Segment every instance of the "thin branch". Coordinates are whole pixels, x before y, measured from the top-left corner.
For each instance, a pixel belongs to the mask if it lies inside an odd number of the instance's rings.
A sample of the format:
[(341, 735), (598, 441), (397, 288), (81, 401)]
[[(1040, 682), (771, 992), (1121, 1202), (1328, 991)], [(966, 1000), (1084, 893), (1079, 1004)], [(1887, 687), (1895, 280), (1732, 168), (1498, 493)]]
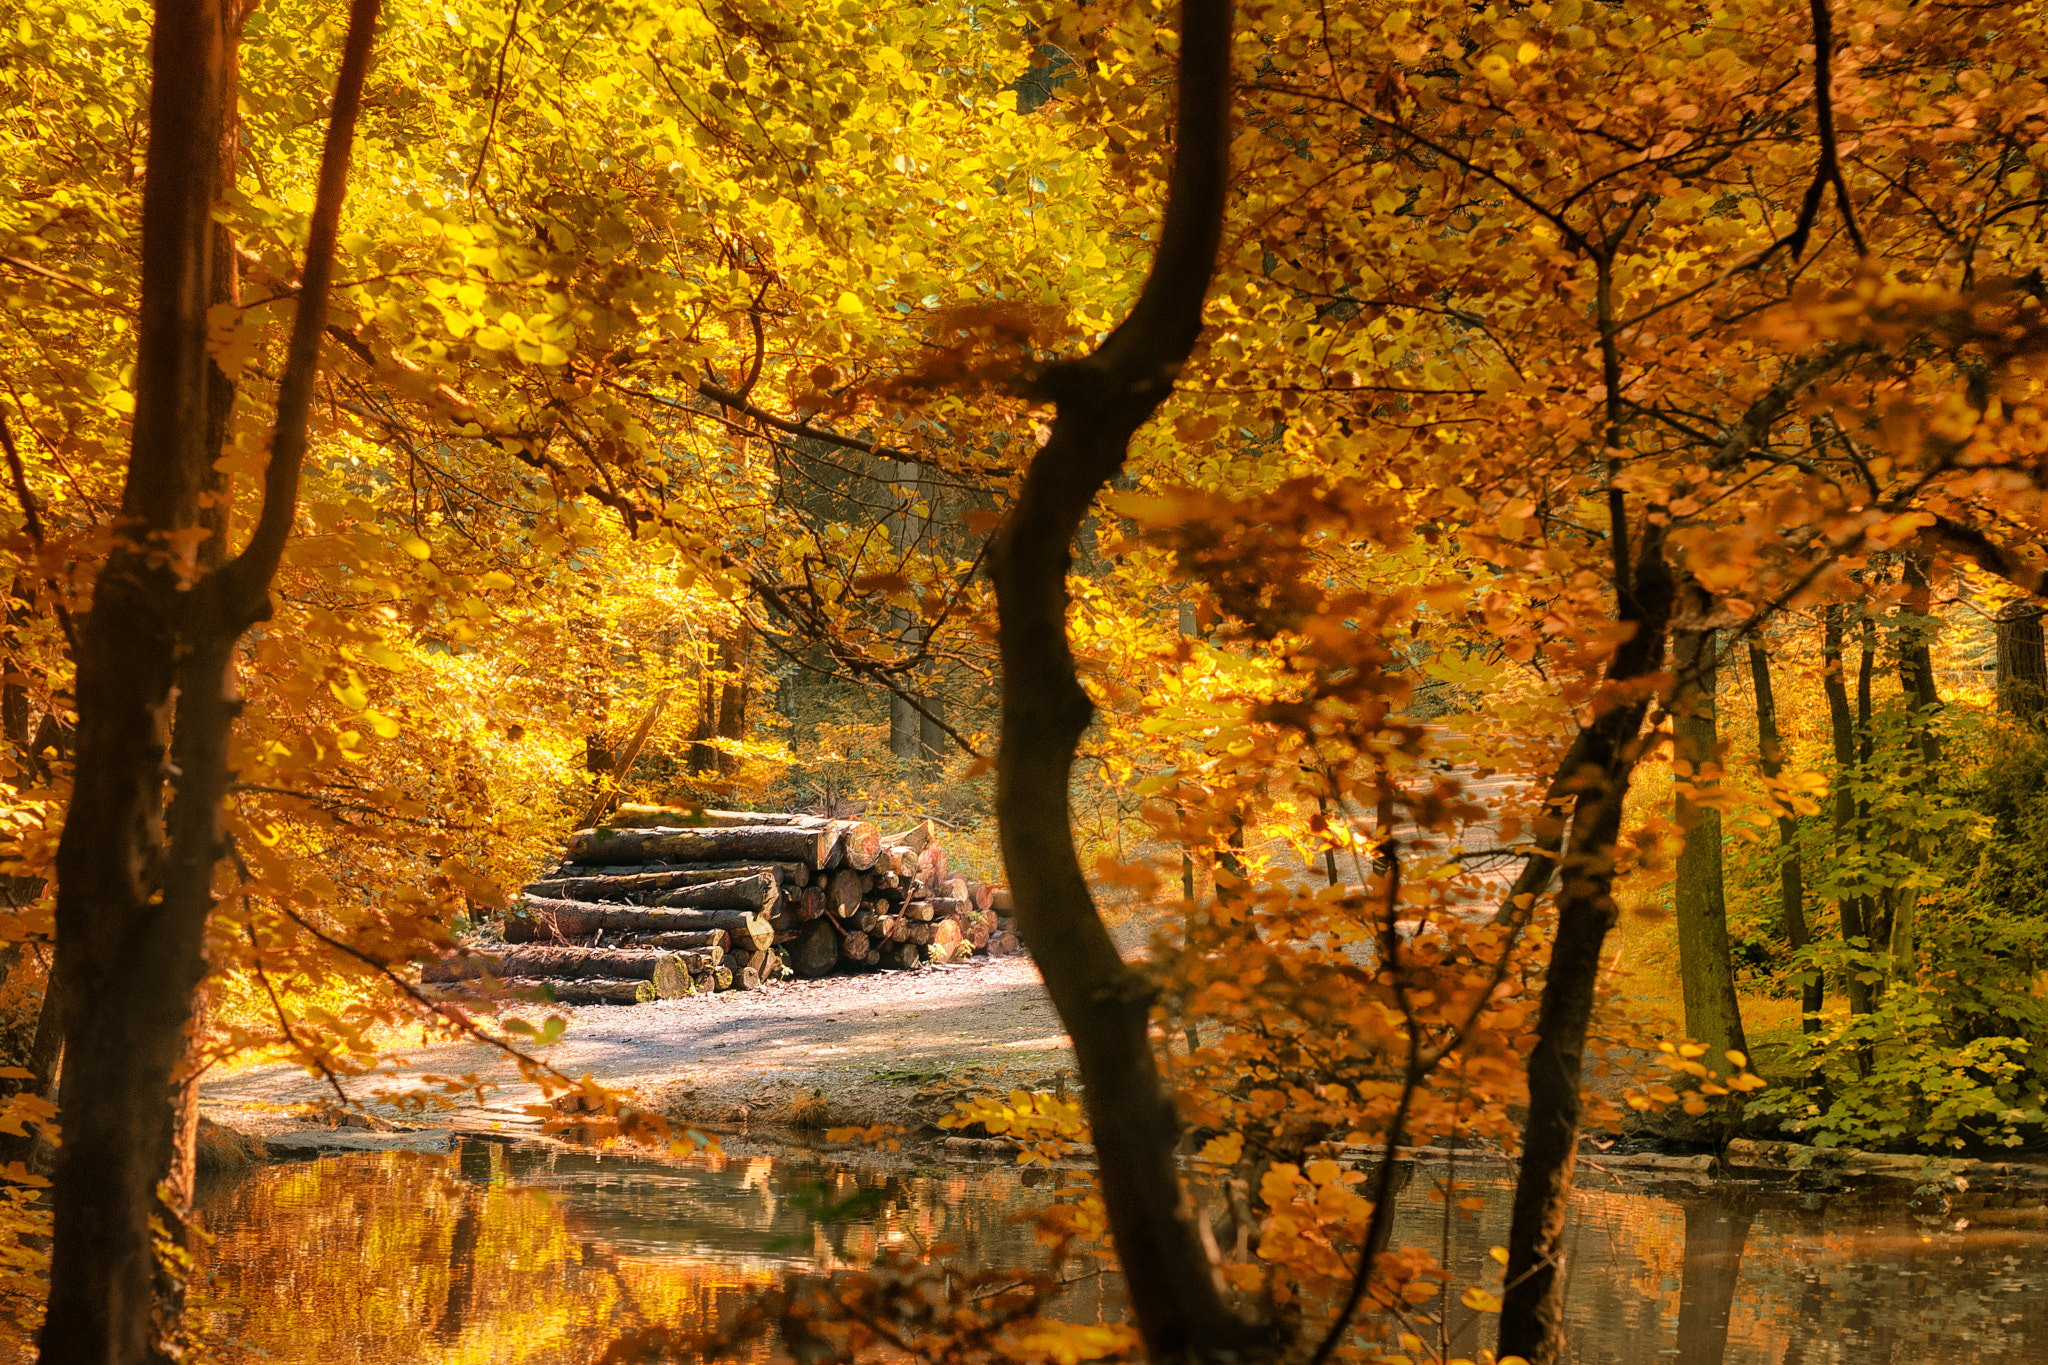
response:
[[(44, 548), (46, 541), (37, 502), (28, 484), (25, 469), (4, 412), (0, 412), (0, 442), (8, 462), (13, 485), (32, 539), (38, 549)], [(45, 576), (53, 594), (53, 607), (66, 640), (70, 656), (75, 663), (80, 656), (79, 640), (73, 619), (66, 605), (54, 596), (59, 590), (55, 581)]]
[(279, 387), (270, 456), (265, 470), (263, 499), (257, 525), (243, 551), (208, 577), (227, 618), (219, 624), (237, 631), (265, 614), (269, 590), (295, 518), (301, 470), (307, 451), (312, 396), (332, 282), (340, 216), (345, 196), (349, 161), (381, 0), (351, 0), (349, 23), (323, 149), (294, 326)]

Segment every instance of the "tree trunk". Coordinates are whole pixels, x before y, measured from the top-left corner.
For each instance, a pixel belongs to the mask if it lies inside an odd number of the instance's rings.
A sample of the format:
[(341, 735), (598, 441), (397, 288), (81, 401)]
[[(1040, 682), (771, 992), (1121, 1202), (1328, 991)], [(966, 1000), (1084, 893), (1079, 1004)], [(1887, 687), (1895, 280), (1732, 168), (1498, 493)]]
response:
[[(1777, 818), (1781, 922), (1794, 953), (1806, 951), (1811, 941), (1804, 908), (1803, 866), (1797, 847), (1797, 820), (1789, 814)], [(1749, 656), (1757, 713), (1761, 770), (1767, 779), (1778, 780), (1784, 769), (1784, 747), (1778, 724), (1768, 653), (1761, 645), (1749, 644)], [(1806, 971), (1801, 986), (1803, 1033), (1816, 1033), (1821, 1027), (1820, 1015), (1824, 1005), (1823, 985), (1817, 968)]]
[(829, 822), (826, 817), (799, 813), (733, 811), (685, 806), (666, 806), (626, 804), (614, 811), (605, 823), (607, 828), (651, 828), (750, 827), (777, 825), (821, 827)]
[(716, 730), (719, 737), (729, 742), (733, 748), (722, 748), (717, 754), (717, 767), (721, 775), (729, 776), (738, 770), (740, 759), (734, 748), (744, 741), (746, 729), (747, 677), (751, 662), (751, 627), (743, 617), (724, 648), (724, 675), (720, 687)]
[[(268, 611), (268, 593), (294, 517), (349, 152), (378, 0), (354, 0), (326, 137), (293, 331), (282, 373), (261, 514), (243, 552), (193, 583), (180, 571), (197, 567), (185, 532), (203, 527), (199, 498), (213, 475), (205, 446), (219, 410), (208, 392), (207, 311), (212, 300), (213, 228), (231, 21), (217, 0), (159, 6), (154, 27), (131, 450), (117, 539), (94, 586), (94, 606), (81, 631), (76, 698), (79, 713), (77, 779), (58, 851), (57, 969), (66, 1057), (60, 1095), (64, 1136), (55, 1181), (50, 1291), (40, 1345), (43, 1361), (125, 1365), (153, 1357), (156, 1340), (176, 1343), (176, 1323), (155, 1321), (152, 1219), (166, 1214), (156, 1191), (170, 1173), (176, 1130), (172, 1085), (185, 1052), (222, 839), (220, 807), (230, 780), (228, 745), (237, 706), (229, 688), (236, 640)], [(175, 744), (165, 734), (173, 684), (182, 691)], [(177, 782), (166, 826), (163, 797), (167, 771)]]
[[(1897, 621), (1901, 690), (1911, 710), (1920, 768), (1910, 778), (1910, 788), (1927, 797), (1937, 789), (1942, 762), (1941, 743), (1934, 724), (1941, 705), (1932, 662), (1931, 644), (1938, 626), (1931, 604), (1931, 585), (1922, 559), (1908, 555), (1902, 572), (1908, 591)], [(1910, 887), (1893, 891), (1888, 941), (1894, 980), (1911, 981), (1917, 973), (1916, 941), (1918, 896)], [(1921, 832), (1908, 829), (1898, 833), (1908, 853), (1925, 867), (1942, 855)]]
[(2044, 649), (2043, 608), (2037, 601), (2021, 599), (2004, 604), (1995, 618), (1997, 703), (2000, 711), (2037, 726), (2048, 711), (2048, 649)]
[(793, 881), (800, 874), (807, 876), (809, 871), (796, 863), (740, 863), (614, 876), (600, 875), (545, 878), (531, 883), (524, 889), (530, 894), (551, 898), (590, 901), (629, 901), (638, 904), (641, 897), (679, 888), (770, 877), (791, 895), (802, 888)]
[(725, 931), (734, 946), (764, 947), (774, 936), (767, 922), (749, 911), (730, 909), (634, 907), (554, 900), (527, 895), (504, 919), (507, 943), (546, 942), (558, 939), (580, 939), (598, 933)]
[[(1563, 847), (1556, 929), (1536, 1023), (1537, 1040), (1527, 1063), (1529, 1097), (1509, 1235), (1507, 1268), (1497, 1354), (1522, 1356), (1533, 1365), (1555, 1365), (1561, 1348), (1565, 1227), (1583, 1099), (1580, 1090), (1584, 1048), (1598, 982), (1604, 941), (1617, 916), (1612, 894), (1614, 860), (1629, 783), (1639, 756), (1639, 732), (1649, 704), (1646, 698), (1617, 704), (1581, 730), (1548, 787), (1552, 799), (1569, 794), (1573, 803), (1569, 836)], [(1662, 670), (1675, 586), (1663, 556), (1662, 529), (1649, 524), (1634, 572), (1614, 585), (1622, 619), (1632, 622), (1635, 630), (1617, 649), (1605, 675), (1611, 683), (1649, 678)], [(1623, 528), (1616, 508), (1617, 543)]]
[(743, 909), (761, 915), (771, 913), (780, 898), (779, 883), (775, 877), (763, 874), (752, 877), (685, 886), (653, 894), (647, 902), (650, 906), (668, 908)]
[(1238, 1358), (1264, 1335), (1231, 1312), (1203, 1243), (1174, 1161), (1181, 1130), (1147, 1037), (1152, 988), (1121, 959), (1093, 900), (1073, 840), (1069, 788), (1073, 762), (1093, 709), (1078, 679), (1065, 627), (1072, 545), (1099, 492), (1122, 468), (1131, 438), (1167, 397), (1201, 330), (1203, 302), (1215, 263), (1228, 182), (1231, 16), (1228, 0), (1182, 0), (1176, 154), (1153, 267), (1128, 318), (1087, 358), (1054, 365), (1035, 378), (1037, 390), (1056, 404), (1049, 438), (1030, 462), (1015, 501), (989, 548), (1002, 676), (996, 802), (1001, 846), (1023, 937), (1035, 946), (1048, 992), (1072, 1040), (1099, 1165), (1101, 1194), (1136, 1325), (1151, 1359), (1162, 1362)]
[[(1725, 901), (1721, 820), (1718, 809), (1694, 801), (1681, 792), (1674, 797), (1673, 817), (1685, 840), (1675, 871), (1676, 912), (1681, 980), (1687, 1034), (1710, 1049), (1703, 1063), (1719, 1075), (1729, 1075), (1728, 1051), (1748, 1052), (1733, 977)], [(1674, 665), (1678, 678), (1674, 699), (1674, 758), (1691, 776), (1680, 776), (1702, 790), (1719, 782), (1706, 776), (1710, 765), (1718, 771), (1716, 631), (1681, 630), (1674, 633)]]
[(574, 863), (608, 865), (654, 862), (757, 861), (797, 861), (813, 868), (827, 866), (839, 842), (835, 832), (797, 826), (763, 826), (747, 828), (712, 828), (662, 832), (616, 829), (578, 831), (568, 842), (568, 859)]
[[(1823, 612), (1823, 687), (1828, 700), (1835, 771), (1832, 799), (1832, 847), (1837, 863), (1847, 857), (1857, 809), (1853, 788), (1857, 768), (1856, 719), (1849, 706), (1842, 651), (1844, 607), (1830, 603)], [(1861, 901), (1855, 896), (1839, 896), (1836, 903), (1844, 942), (1852, 947), (1866, 936)], [(1872, 1005), (1868, 986), (1857, 969), (1851, 968), (1844, 984), (1852, 1015), (1868, 1013)]]
[(705, 948), (674, 952), (634, 947), (608, 948), (523, 946), (511, 947), (483, 958), (469, 958), (428, 964), (420, 974), (423, 982), (439, 983), (476, 979), (488, 975), (502, 978), (652, 980), (663, 962), (679, 961), (693, 971), (706, 970), (723, 962), (723, 949)]

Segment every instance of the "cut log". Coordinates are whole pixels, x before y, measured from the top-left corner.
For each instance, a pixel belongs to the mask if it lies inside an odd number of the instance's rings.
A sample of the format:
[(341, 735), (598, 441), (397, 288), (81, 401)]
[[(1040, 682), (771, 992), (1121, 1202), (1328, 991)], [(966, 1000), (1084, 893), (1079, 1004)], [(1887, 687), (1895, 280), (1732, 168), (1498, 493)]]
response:
[(849, 919), (848, 923), (853, 927), (872, 936), (880, 917), (871, 905), (863, 903)]
[(994, 888), (983, 882), (968, 882), (967, 887), (967, 897), (972, 908), (977, 911), (986, 913), (991, 911), (991, 902)]
[(816, 919), (827, 913), (828, 893), (825, 886), (812, 885), (800, 888), (800, 918), (807, 920)]
[(720, 991), (732, 989), (735, 975), (731, 969), (722, 965), (711, 970), (711, 976), (714, 989)]
[(1004, 930), (991, 935), (988, 946), (988, 953), (994, 957), (1006, 957), (1019, 955), (1023, 952), (1021, 942), (1015, 932)]
[(960, 902), (965, 906), (969, 903), (968, 883), (963, 876), (948, 873), (935, 888), (936, 896)]
[(985, 950), (994, 929), (994, 916), (988, 912), (969, 909), (960, 916), (959, 921), (963, 937), (972, 949), (978, 951)]
[(921, 820), (900, 833), (889, 836), (885, 841), (886, 845), (906, 848), (913, 854), (920, 853), (931, 844), (935, 836), (934, 826), (929, 819)]
[(931, 943), (934, 927), (932, 923), (905, 920), (906, 941), (922, 946)]
[(995, 886), (990, 889), (990, 908), (1002, 915), (1014, 915), (1014, 904), (1010, 889), (1005, 886)]
[(840, 956), (848, 962), (865, 963), (870, 950), (869, 936), (859, 930), (847, 934), (840, 942)]
[(860, 905), (864, 892), (863, 878), (859, 872), (850, 868), (841, 868), (831, 874), (826, 886), (826, 905), (832, 916), (843, 919), (853, 914)]
[(919, 876), (926, 886), (936, 889), (943, 883), (948, 875), (946, 854), (942, 846), (934, 843), (919, 851)]
[(525, 888), (529, 894), (560, 899), (641, 903), (645, 895), (677, 889), (766, 876), (785, 883), (789, 881), (782, 869), (800, 869), (800, 864), (788, 863), (722, 865), (650, 871), (619, 876), (603, 875), (555, 877), (538, 880)]
[(654, 906), (742, 909), (765, 915), (774, 909), (780, 897), (779, 883), (773, 875), (760, 874), (752, 877), (680, 887), (650, 896), (645, 903)]
[(899, 970), (916, 970), (924, 966), (924, 952), (918, 945), (906, 942), (893, 942), (885, 945), (882, 950), (882, 966)]
[(823, 829), (800, 826), (763, 826), (652, 831), (627, 829), (578, 831), (568, 842), (568, 860), (578, 863), (627, 864), (655, 862), (772, 861), (796, 861), (811, 867), (825, 867), (839, 840)]
[(934, 908), (934, 919), (957, 919), (968, 909), (968, 903), (963, 899), (944, 897), (934, 897), (931, 902)]
[(936, 913), (933, 903), (928, 900), (907, 901), (902, 911), (906, 918), (919, 922), (929, 922), (935, 918)]
[(656, 949), (667, 951), (707, 951), (718, 955), (713, 961), (721, 960), (730, 940), (729, 932), (719, 929), (627, 934), (617, 946)]
[(723, 963), (707, 956), (677, 954), (658, 966), (651, 980), (655, 996), (665, 999), (677, 999), (697, 993), (696, 982), (700, 977), (721, 967)]
[(796, 975), (806, 978), (821, 977), (835, 968), (840, 958), (840, 938), (831, 920), (827, 917), (808, 922), (798, 930), (796, 936), (787, 946), (787, 960)]
[[(656, 949), (535, 946), (510, 947), (492, 955), (431, 963), (422, 972), (422, 981), (441, 982), (472, 979), (488, 974), (507, 979), (534, 978), (574, 979), (597, 978), (651, 980), (660, 963), (674, 957), (689, 957), (694, 954), (673, 954)], [(696, 955), (715, 950), (693, 950)]]
[(524, 982), (522, 994), (530, 990), (541, 1000), (572, 1006), (595, 1005), (636, 1005), (654, 998), (647, 982), (592, 979), (559, 979)]
[(887, 941), (899, 943), (907, 941), (907, 921), (896, 915), (882, 915), (877, 917), (877, 922), (870, 934)]
[(744, 967), (734, 974), (731, 988), (735, 990), (749, 991), (758, 990), (763, 983), (753, 968), (749, 967)]
[(821, 826), (826, 823), (825, 817), (798, 813), (746, 812), (695, 808), (683, 806), (623, 805), (602, 823), (600, 828), (702, 828), (755, 827), (768, 825)]
[(879, 834), (871, 824), (857, 821), (832, 822), (839, 832), (841, 840), (841, 865), (862, 871), (873, 869), (880, 855), (882, 844)]
[(964, 941), (959, 924), (952, 920), (941, 920), (934, 923), (930, 947), (930, 957), (936, 963), (943, 963), (955, 960)]
[(558, 938), (573, 939), (597, 933), (725, 930), (732, 946), (764, 947), (773, 939), (773, 930), (766, 920), (742, 909), (659, 908), (559, 900), (525, 896), (503, 922), (508, 943), (545, 942)]

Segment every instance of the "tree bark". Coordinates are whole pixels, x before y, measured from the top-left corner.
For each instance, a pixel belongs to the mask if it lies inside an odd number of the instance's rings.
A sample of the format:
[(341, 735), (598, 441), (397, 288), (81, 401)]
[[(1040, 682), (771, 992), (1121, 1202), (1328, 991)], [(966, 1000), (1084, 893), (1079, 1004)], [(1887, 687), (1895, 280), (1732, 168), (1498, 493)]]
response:
[(1995, 619), (1997, 708), (2030, 724), (2039, 725), (2048, 708), (2048, 648), (2044, 648), (2043, 609), (2037, 601), (2016, 600), (2003, 605)]
[(1072, 1040), (1099, 1164), (1101, 1192), (1136, 1326), (1153, 1361), (1237, 1359), (1263, 1337), (1227, 1306), (1173, 1161), (1180, 1127), (1147, 1035), (1153, 989), (1121, 959), (1094, 902), (1073, 842), (1069, 793), (1072, 765), (1093, 708), (1079, 682), (1065, 627), (1072, 545), (1098, 493), (1122, 468), (1131, 438), (1167, 398), (1202, 329), (1204, 300), (1216, 260), (1228, 182), (1231, 16), (1228, 0), (1182, 0), (1175, 159), (1153, 267), (1129, 316), (1086, 359), (1050, 364), (1035, 379), (1036, 390), (1056, 404), (1049, 438), (1030, 462), (1015, 502), (989, 547), (1002, 675), (996, 801), (1001, 847), (1024, 939), (1036, 946), (1047, 990)]
[(807, 876), (809, 871), (797, 863), (763, 863), (759, 864), (730, 864), (614, 876), (600, 875), (544, 878), (529, 884), (525, 889), (529, 894), (552, 898), (588, 901), (628, 901), (638, 904), (643, 897), (674, 889), (768, 877), (793, 894), (802, 888), (793, 881), (799, 872)]
[(598, 933), (724, 931), (734, 946), (751, 945), (762, 948), (774, 938), (767, 921), (746, 910), (730, 909), (634, 907), (554, 900), (527, 895), (504, 920), (507, 943), (546, 942), (558, 939), (579, 939)]
[[(1853, 784), (1858, 765), (1856, 741), (1856, 718), (1851, 711), (1844, 674), (1843, 643), (1844, 607), (1831, 603), (1823, 611), (1823, 686), (1828, 701), (1835, 770), (1832, 798), (1832, 848), (1837, 861), (1845, 860), (1856, 814)], [(1844, 942), (1853, 947), (1867, 935), (1860, 900), (1853, 896), (1837, 897), (1837, 909)], [(1844, 985), (1852, 1014), (1869, 1013), (1872, 1005), (1868, 986), (1857, 969), (1851, 967)]]
[[(1703, 1063), (1719, 1075), (1729, 1075), (1728, 1051), (1748, 1052), (1733, 975), (1726, 915), (1721, 818), (1718, 809), (1695, 802), (1682, 792), (1674, 796), (1673, 819), (1685, 838), (1675, 871), (1675, 896), (1681, 982), (1687, 1034), (1710, 1049)], [(1696, 787), (1708, 785), (1703, 775), (1710, 764), (1718, 768), (1716, 631), (1680, 630), (1674, 633), (1674, 665), (1677, 675), (1674, 703), (1674, 759), (1687, 766)]]
[[(1811, 939), (1805, 913), (1802, 861), (1797, 848), (1797, 819), (1789, 814), (1777, 818), (1781, 922), (1795, 954), (1808, 949)], [(1784, 747), (1778, 724), (1768, 652), (1760, 645), (1753, 643), (1748, 648), (1757, 715), (1761, 771), (1767, 779), (1779, 779), (1784, 769)], [(1821, 1027), (1820, 1015), (1824, 1005), (1823, 985), (1817, 968), (1807, 972), (1801, 986), (1803, 1033), (1816, 1033)]]
[(680, 961), (692, 971), (707, 970), (723, 962), (722, 948), (702, 948), (676, 952), (632, 947), (610, 948), (524, 946), (508, 948), (483, 958), (468, 958), (428, 964), (422, 971), (421, 981), (436, 983), (475, 979), (488, 975), (503, 978), (652, 980), (663, 962)]
[[(1497, 1354), (1522, 1356), (1533, 1365), (1555, 1365), (1561, 1350), (1564, 1238), (1582, 1104), (1580, 1088), (1584, 1051), (1605, 939), (1617, 916), (1612, 893), (1614, 859), (1628, 787), (1639, 755), (1639, 733), (1650, 702), (1639, 689), (1620, 689), (1620, 697), (1579, 734), (1564, 759), (1577, 767), (1556, 772), (1548, 790), (1573, 802), (1569, 835), (1562, 848), (1556, 929), (1536, 1023), (1537, 1040), (1527, 1063), (1529, 1099), (1509, 1235), (1508, 1258)], [(1676, 586), (1663, 556), (1662, 527), (1648, 525), (1634, 570), (1616, 584), (1622, 619), (1632, 622), (1635, 630), (1617, 649), (1605, 675), (1610, 683), (1635, 683), (1661, 672)]]
[[(159, 5), (154, 23), (132, 448), (115, 543), (99, 576), (78, 653), (78, 774), (58, 851), (57, 968), (67, 1057), (59, 1096), (64, 1136), (53, 1189), (54, 1231), (42, 1361), (124, 1365), (151, 1358), (176, 1325), (155, 1321), (151, 1220), (163, 1212), (156, 1191), (170, 1171), (176, 1128), (171, 1088), (186, 1047), (217, 863), (224, 849), (220, 809), (229, 783), (228, 744), (237, 707), (230, 674), (236, 640), (268, 611), (268, 594), (295, 512), (347, 163), (379, 3), (354, 0), (323, 153), (294, 327), (283, 370), (260, 516), (242, 553), (191, 583), (180, 570), (195, 566), (181, 533), (202, 526), (199, 499), (212, 474), (205, 447), (214, 418), (206, 343), (229, 25), (219, 0)], [(175, 745), (165, 735), (174, 683), (182, 692)], [(163, 814), (166, 772), (177, 775), (167, 823)]]
[(758, 861), (796, 861), (817, 869), (828, 864), (838, 845), (837, 832), (799, 826), (764, 826), (664, 831), (617, 829), (584, 830), (570, 836), (567, 858), (573, 863), (608, 865), (655, 862)]

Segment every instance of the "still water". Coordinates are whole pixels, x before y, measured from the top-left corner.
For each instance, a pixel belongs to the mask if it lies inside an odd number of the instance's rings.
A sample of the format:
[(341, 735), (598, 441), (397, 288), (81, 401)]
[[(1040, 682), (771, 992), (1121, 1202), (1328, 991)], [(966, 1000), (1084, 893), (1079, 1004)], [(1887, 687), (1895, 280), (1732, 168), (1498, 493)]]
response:
[[(887, 1245), (915, 1252), (947, 1244), (969, 1266), (1037, 1266), (1032, 1229), (1015, 1215), (1085, 1186), (1086, 1174), (973, 1165), (839, 1164), (808, 1156), (708, 1156), (657, 1164), (550, 1146), (470, 1142), (457, 1155), (363, 1154), (264, 1168), (214, 1182), (202, 1194), (205, 1339), (221, 1362), (394, 1364), (589, 1360), (617, 1335), (643, 1325), (714, 1327), (754, 1291), (790, 1274), (863, 1266)], [(1568, 1235), (1570, 1351), (1573, 1365), (1972, 1365), (2048, 1359), (2048, 1207), (1974, 1193), (1915, 1205), (1902, 1185), (1808, 1192), (1745, 1184), (1625, 1185), (1587, 1172)], [(1491, 1344), (1492, 1320), (1458, 1305), (1464, 1287), (1500, 1288), (1490, 1248), (1504, 1241), (1509, 1191), (1498, 1166), (1454, 1172), (1419, 1166), (1403, 1191), (1395, 1242), (1428, 1247), (1456, 1276), (1444, 1307), (1427, 1306), (1408, 1327), (1467, 1356)], [(1124, 1311), (1115, 1274), (1077, 1266), (1057, 1309), (1068, 1321), (1118, 1321)], [(1461, 1184), (1448, 1202), (1441, 1193), (1448, 1174)]]

